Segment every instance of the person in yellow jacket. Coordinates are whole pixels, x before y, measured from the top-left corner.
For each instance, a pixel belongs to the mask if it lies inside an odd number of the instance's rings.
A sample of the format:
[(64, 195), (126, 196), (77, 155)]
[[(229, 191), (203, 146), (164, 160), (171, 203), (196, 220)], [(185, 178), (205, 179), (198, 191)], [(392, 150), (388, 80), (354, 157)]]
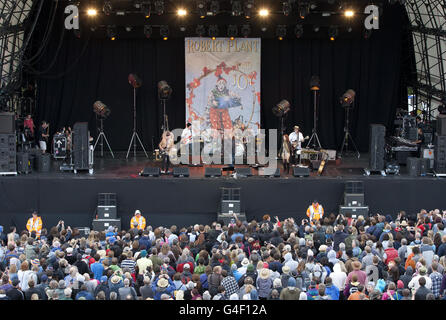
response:
[(28, 219), (28, 221), (26, 227), (30, 234), (34, 231), (36, 233), (36, 237), (39, 238), (40, 238), (41, 231), (42, 227), (42, 218), (38, 216), (37, 212), (35, 210), (32, 214), (32, 217)]
[(312, 204), (308, 207), (306, 214), (309, 219), (309, 220), (312, 224), (314, 221), (318, 221), (322, 218), (324, 214), (324, 210), (322, 206), (322, 205), (319, 204), (317, 200), (314, 200)]
[(144, 217), (141, 214), (140, 210), (136, 210), (135, 213), (134, 217), (132, 217), (130, 224), (130, 228), (136, 228), (140, 230), (144, 230), (146, 226), (146, 221)]

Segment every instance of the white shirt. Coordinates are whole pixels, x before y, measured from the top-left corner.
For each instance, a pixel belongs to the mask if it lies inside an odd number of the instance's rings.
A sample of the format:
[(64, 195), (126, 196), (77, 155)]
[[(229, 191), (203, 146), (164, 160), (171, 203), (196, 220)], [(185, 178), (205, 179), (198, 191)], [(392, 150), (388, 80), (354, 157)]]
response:
[(181, 136), (181, 140), (183, 144), (190, 144), (192, 141), (192, 130), (188, 128), (184, 128), (182, 133)]
[(290, 143), (292, 144), (296, 142), (297, 142), (297, 149), (301, 149), (301, 144), (304, 140), (303, 134), (300, 132), (297, 134), (294, 130), (289, 136)]

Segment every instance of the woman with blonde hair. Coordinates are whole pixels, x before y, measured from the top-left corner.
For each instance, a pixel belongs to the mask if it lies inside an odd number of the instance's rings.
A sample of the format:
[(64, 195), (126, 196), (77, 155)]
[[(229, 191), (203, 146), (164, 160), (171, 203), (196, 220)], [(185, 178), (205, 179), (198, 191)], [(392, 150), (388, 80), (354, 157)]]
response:
[(162, 138), (160, 143), (159, 144), (159, 148), (161, 152), (163, 160), (162, 165), (162, 169), (161, 173), (169, 173), (170, 158), (174, 145), (174, 141), (173, 134), (169, 131), (164, 131), (162, 135)]
[(284, 134), (283, 136), (282, 143), (282, 149), (281, 156), (283, 164), (284, 170), (285, 172), (286, 170), (288, 174), (289, 173), (290, 167), (290, 161), (291, 151), (292, 149), (288, 134)]

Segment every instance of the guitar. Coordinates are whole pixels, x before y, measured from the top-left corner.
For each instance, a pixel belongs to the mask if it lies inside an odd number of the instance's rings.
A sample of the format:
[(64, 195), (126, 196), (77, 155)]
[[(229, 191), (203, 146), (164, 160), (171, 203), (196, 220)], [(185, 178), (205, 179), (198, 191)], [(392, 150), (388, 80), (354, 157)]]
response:
[[(298, 140), (291, 143), (291, 145), (293, 150), (297, 149), (299, 142)], [(300, 142), (303, 142), (309, 139), (309, 136), (307, 136), (303, 139), (305, 140)]]
[(327, 160), (329, 155), (328, 154), (327, 152), (322, 152), (322, 160), (319, 167), (317, 175), (320, 176), (322, 173), (324, 169), (326, 163), (326, 159)]

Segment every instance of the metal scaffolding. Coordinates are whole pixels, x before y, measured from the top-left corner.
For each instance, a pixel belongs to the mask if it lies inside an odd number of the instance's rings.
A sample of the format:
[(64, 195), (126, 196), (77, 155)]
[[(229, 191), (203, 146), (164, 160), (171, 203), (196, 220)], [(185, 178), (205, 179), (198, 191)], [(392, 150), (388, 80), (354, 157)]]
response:
[(438, 106), (445, 97), (446, 89), (445, 75), (446, 43), (446, 0), (407, 0), (405, 4), (410, 22), (412, 34), (416, 64), (416, 80), (412, 85), (414, 92), (414, 104), (416, 111), (421, 109), (429, 120), (437, 114), (436, 110)]

